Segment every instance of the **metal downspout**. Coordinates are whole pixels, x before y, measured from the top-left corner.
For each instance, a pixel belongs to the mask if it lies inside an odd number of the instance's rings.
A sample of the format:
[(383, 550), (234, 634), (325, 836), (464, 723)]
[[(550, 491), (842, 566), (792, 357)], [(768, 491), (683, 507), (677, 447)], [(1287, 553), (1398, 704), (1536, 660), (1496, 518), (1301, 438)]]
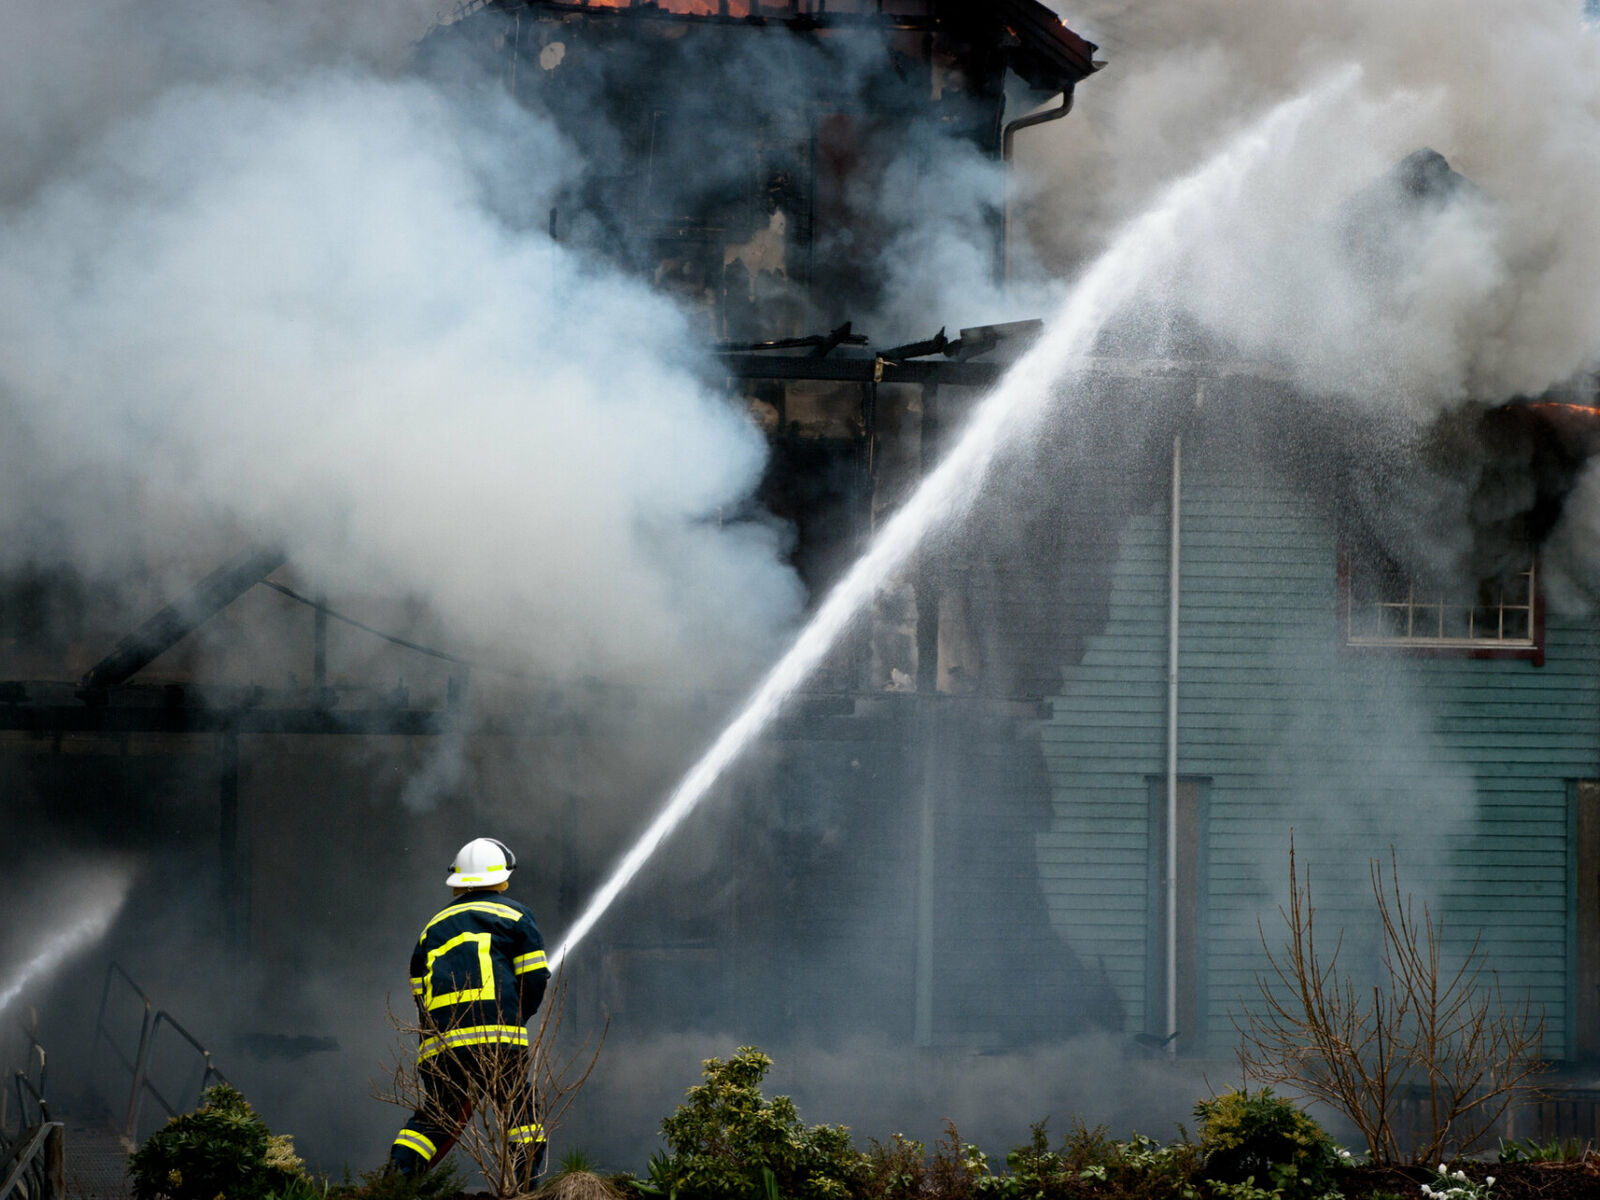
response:
[(937, 804), (934, 789), (939, 786), (941, 774), (935, 761), (940, 721), (930, 696), (917, 699), (916, 734), (913, 743), (918, 760), (921, 801), (918, 829), (918, 850), (915, 910), (913, 1044), (919, 1047), (933, 1046), (934, 1004), (934, 967)]
[(1062, 94), (1062, 101), (1059, 106), (1018, 118), (1004, 127), (1001, 139), (1001, 159), (1006, 168), (1003, 185), (1005, 190), (1003, 198), (1000, 263), (999, 264), (1000, 282), (1005, 283), (1009, 278), (1011, 230), (1010, 166), (1012, 159), (1016, 134), (1022, 130), (1064, 118), (1072, 111), (1075, 98), (1075, 86), (1069, 86)]
[(1006, 125), (1002, 133), (1002, 160), (1009, 164), (1012, 159), (1015, 136), (1021, 130), (1064, 118), (1073, 110), (1075, 96), (1075, 87), (1069, 87), (1062, 94), (1062, 102), (1059, 106), (1030, 114), (1017, 119)]
[(1167, 730), (1166, 783), (1166, 935), (1165, 958), (1167, 1052), (1171, 1057), (1177, 1053), (1178, 992), (1177, 971), (1178, 919), (1178, 725), (1180, 573), (1182, 484), (1181, 467), (1181, 435), (1175, 435), (1173, 446), (1170, 527)]

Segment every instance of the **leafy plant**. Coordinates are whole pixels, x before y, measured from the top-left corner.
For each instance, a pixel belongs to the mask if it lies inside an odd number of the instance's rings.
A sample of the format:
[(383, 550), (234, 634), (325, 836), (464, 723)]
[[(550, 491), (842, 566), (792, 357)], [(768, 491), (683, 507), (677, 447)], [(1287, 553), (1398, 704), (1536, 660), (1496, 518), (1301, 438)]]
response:
[(869, 1200), (911, 1200), (923, 1193), (927, 1177), (926, 1153), (924, 1144), (895, 1132), (886, 1145), (872, 1138), (866, 1156), (865, 1176), (861, 1185), (861, 1194)]
[[(1185, 1136), (1175, 1143), (1165, 1145), (1152, 1138), (1136, 1133), (1124, 1141), (1108, 1141), (1109, 1153), (1103, 1164), (1084, 1167), (1079, 1176), (1090, 1180), (1100, 1177), (1105, 1185), (1081, 1195), (1110, 1200), (1191, 1200), (1196, 1194), (1194, 1184), (1201, 1166), (1201, 1152)], [(1065, 1149), (1069, 1162), (1074, 1152), (1074, 1139), (1069, 1139)]]
[(562, 1156), (558, 1164), (557, 1175), (581, 1172), (586, 1173), (595, 1173), (596, 1163), (593, 1157), (586, 1151), (580, 1148), (575, 1148)]
[(1554, 1163), (1583, 1162), (1591, 1150), (1591, 1144), (1578, 1137), (1564, 1139), (1554, 1138), (1542, 1143), (1531, 1137), (1526, 1139), (1501, 1142), (1498, 1157), (1499, 1163), (1508, 1164), (1533, 1162)]
[(1019, 1197), (1039, 1197), (1058, 1189), (1057, 1185), (1068, 1172), (1065, 1158), (1050, 1149), (1045, 1122), (1041, 1121), (1030, 1126), (1030, 1141), (1013, 1149), (1006, 1155), (1006, 1166), (1009, 1173), (1004, 1179), (1004, 1192)]
[(234, 1200), (270, 1200), (290, 1194), (299, 1199), (310, 1186), (289, 1137), (273, 1135), (240, 1092), (223, 1083), (207, 1088), (196, 1111), (173, 1118), (130, 1156), (128, 1171), (135, 1200), (214, 1200), (218, 1195)]
[[(329, 1194), (341, 1200), (453, 1200), (460, 1191), (463, 1180), (452, 1159), (448, 1158), (430, 1169), (410, 1177), (398, 1174), (387, 1167), (362, 1173), (357, 1184), (348, 1181), (331, 1189)], [(299, 1200), (287, 1196), (280, 1200)]]
[[(1274, 1095), (1269, 1087), (1252, 1093), (1235, 1089), (1196, 1104), (1195, 1115), (1200, 1124), (1200, 1146), (1207, 1180), (1230, 1185), (1250, 1184), (1286, 1198), (1317, 1197), (1334, 1190), (1333, 1171), (1341, 1162), (1337, 1146), (1315, 1120), (1287, 1100)], [(1233, 1200), (1251, 1200), (1240, 1192), (1213, 1189)]]
[(988, 1160), (978, 1146), (962, 1142), (957, 1128), (953, 1122), (947, 1122), (945, 1134), (937, 1145), (928, 1173), (928, 1181), (933, 1195), (943, 1200), (969, 1200), (980, 1191), (980, 1182), (991, 1179)]
[(1489, 1176), (1481, 1183), (1472, 1179), (1461, 1168), (1451, 1173), (1446, 1164), (1441, 1163), (1435, 1170), (1435, 1178), (1432, 1184), (1422, 1184), (1421, 1194), (1429, 1200), (1490, 1200), (1495, 1177)]
[(764, 1099), (759, 1085), (773, 1061), (756, 1047), (744, 1046), (726, 1061), (712, 1057), (703, 1063), (704, 1082), (687, 1090), (685, 1102), (662, 1122), (661, 1134), (670, 1149), (651, 1158), (649, 1178), (636, 1184), (642, 1190), (690, 1200), (792, 1200), (845, 1200), (867, 1175), (867, 1158), (853, 1147), (848, 1129), (841, 1126), (803, 1126), (792, 1100), (784, 1096)]
[(1006, 1200), (1197, 1200), (1196, 1175), (1200, 1161), (1198, 1149), (1184, 1137), (1170, 1146), (1138, 1134), (1122, 1141), (1111, 1139), (1104, 1127), (1088, 1128), (1079, 1121), (1058, 1149), (1051, 1150), (1045, 1122), (1040, 1122), (1031, 1127), (1030, 1140), (1007, 1153), (1004, 1173), (994, 1173), (979, 1147), (963, 1144), (951, 1126), (930, 1171), (925, 1195), (943, 1199), (948, 1196)]

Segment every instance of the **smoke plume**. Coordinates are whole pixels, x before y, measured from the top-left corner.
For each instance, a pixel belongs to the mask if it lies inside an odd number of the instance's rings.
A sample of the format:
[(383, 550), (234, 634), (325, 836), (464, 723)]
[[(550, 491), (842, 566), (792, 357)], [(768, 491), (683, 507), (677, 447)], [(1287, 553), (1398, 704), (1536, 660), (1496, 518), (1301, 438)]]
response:
[[(735, 513), (762, 470), (761, 438), (737, 410), (699, 384), (686, 322), (668, 302), (524, 223), (582, 166), (547, 126), (493, 94), (454, 96), (347, 64), (320, 66), (289, 57), (270, 70), (223, 61), (176, 71), (155, 94), (130, 96), (47, 158), (20, 149), (39, 177), (14, 184), (0, 220), (0, 331), (10, 349), (0, 385), (13, 435), (6, 440), (7, 554), (127, 571), (130, 548), (153, 559), (194, 558), (243, 534), (283, 541), (299, 571), (326, 587), (421, 595), (446, 616), (454, 634), (555, 674), (621, 674), (703, 683), (765, 657), (801, 599), (773, 525)], [(52, 55), (60, 43), (37, 30), (67, 18), (20, 16), (36, 54)], [(248, 41), (248, 10), (221, 42)]]
[[(1091, 0), (1061, 8), (1074, 27), (1100, 43), (1110, 65), (1082, 87), (1070, 134), (1033, 151), (1040, 181), (1034, 233), (1064, 263), (1088, 254), (1129, 211), (1141, 208), (1161, 183), (1203, 159), (1259, 112), (1336, 70), (1359, 68), (1361, 86), (1344, 109), (1328, 117), (1194, 241), (1192, 267), (1174, 279), (1175, 296), (1247, 353), (1287, 363), (1320, 389), (1416, 404), (1429, 413), (1468, 395), (1493, 400), (1540, 392), (1594, 363), (1600, 296), (1592, 285), (1600, 252), (1600, 216), (1590, 200), (1600, 176), (1600, 40), (1583, 26), (1578, 3), (1540, 0), (1511, 12), (1488, 4), (1291, 3), (1258, 10), (1224, 3), (1128, 5), (1116, 0)], [(1454, 205), (1417, 231), (1405, 269), (1375, 279), (1341, 228), (1339, 205), (1407, 154), (1431, 146), (1482, 192), (1483, 202)]]

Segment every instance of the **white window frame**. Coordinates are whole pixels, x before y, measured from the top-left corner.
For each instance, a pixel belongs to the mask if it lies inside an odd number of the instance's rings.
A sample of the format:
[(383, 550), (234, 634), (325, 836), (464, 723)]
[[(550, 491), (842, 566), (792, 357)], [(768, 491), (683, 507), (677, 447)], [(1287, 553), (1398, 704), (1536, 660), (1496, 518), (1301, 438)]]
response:
[[(1356, 606), (1360, 584), (1355, 574), (1363, 568), (1362, 556), (1353, 553), (1346, 556), (1346, 575), (1342, 588), (1343, 618), (1347, 644), (1353, 647), (1384, 647), (1476, 651), (1538, 652), (1541, 638), (1537, 558), (1531, 556), (1527, 568), (1516, 577), (1524, 583), (1511, 595), (1502, 589), (1496, 604), (1484, 605), (1463, 597), (1453, 597), (1445, 590), (1427, 588), (1412, 577), (1405, 580), (1405, 596), (1397, 593), (1368, 605)], [(1467, 635), (1445, 633), (1445, 618), (1451, 611), (1465, 616)], [(1403, 622), (1406, 633), (1356, 632), (1360, 629), (1384, 628), (1386, 614), (1401, 618), (1386, 627), (1393, 628)], [(1507, 614), (1519, 614), (1523, 636), (1505, 636)], [(1484, 612), (1494, 613), (1494, 631), (1482, 632), (1477, 623)]]

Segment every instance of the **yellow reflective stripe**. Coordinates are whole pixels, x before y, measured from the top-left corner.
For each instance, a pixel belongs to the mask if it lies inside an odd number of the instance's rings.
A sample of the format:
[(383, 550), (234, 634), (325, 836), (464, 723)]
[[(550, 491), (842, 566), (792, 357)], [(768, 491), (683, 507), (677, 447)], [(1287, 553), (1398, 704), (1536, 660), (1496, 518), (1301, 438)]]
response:
[(520, 975), (539, 969), (547, 969), (548, 965), (546, 953), (542, 950), (518, 956), (513, 961), (514, 974)]
[(510, 920), (514, 922), (520, 920), (522, 914), (520, 910), (507, 905), (485, 901), (473, 901), (450, 906), (436, 914), (428, 923), (422, 932), (424, 939), (428, 930), (438, 923), (452, 916), (467, 912), (483, 912)]
[(434, 1143), (423, 1134), (409, 1129), (402, 1129), (395, 1139), (394, 1145), (412, 1150), (430, 1161), (437, 1155), (437, 1149)]
[(419, 995), (423, 994), (424, 988), (424, 980), (420, 977), (411, 977), (411, 986), (413, 995)]
[(508, 1025), (485, 1025), (468, 1027), (451, 1031), (445, 1034), (425, 1038), (419, 1047), (418, 1062), (422, 1061), (448, 1049), (455, 1049), (472, 1045), (498, 1043), (527, 1046), (530, 1040), (525, 1027)]
[(535, 1123), (529, 1125), (514, 1127), (508, 1131), (508, 1140), (513, 1143), (540, 1142), (545, 1141), (546, 1137), (542, 1124)]
[[(491, 947), (491, 934), (484, 932), (469, 932), (460, 934), (429, 952), (426, 961), (427, 974), (424, 978), (424, 1005), (429, 1010), (453, 1004), (495, 1000), (496, 994)], [(457, 947), (471, 943), (476, 945), (481, 986), (474, 988), (463, 988), (454, 992), (436, 994), (433, 989), (434, 967), (435, 961)]]

